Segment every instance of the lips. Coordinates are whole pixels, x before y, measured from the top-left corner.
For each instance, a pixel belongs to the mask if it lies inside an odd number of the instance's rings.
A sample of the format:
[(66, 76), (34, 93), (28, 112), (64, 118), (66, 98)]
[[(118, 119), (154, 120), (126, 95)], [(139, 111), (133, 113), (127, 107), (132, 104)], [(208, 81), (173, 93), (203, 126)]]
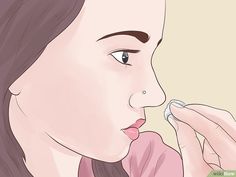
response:
[(127, 128), (121, 130), (132, 140), (134, 140), (138, 138), (139, 136), (139, 128), (145, 123), (145, 119), (138, 119), (136, 122)]
[(130, 126), (131, 127), (139, 128), (147, 121), (144, 119), (138, 119), (135, 123)]

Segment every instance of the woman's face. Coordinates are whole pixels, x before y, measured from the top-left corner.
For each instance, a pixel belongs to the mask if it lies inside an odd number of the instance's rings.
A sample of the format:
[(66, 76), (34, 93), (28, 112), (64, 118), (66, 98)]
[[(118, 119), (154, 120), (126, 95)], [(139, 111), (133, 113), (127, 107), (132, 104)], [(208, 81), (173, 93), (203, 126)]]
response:
[[(81, 12), (71, 25), (49, 44), (44, 52), (34, 64), (11, 85), (10, 90), (18, 89), (20, 93), (17, 97), (18, 104), (27, 117), (30, 122), (38, 131), (45, 132), (65, 146), (78, 152), (83, 155), (104, 161), (113, 162), (120, 160), (126, 156), (132, 141), (121, 129), (126, 128), (135, 123), (137, 119), (145, 118), (144, 107), (151, 106), (160, 106), (165, 100), (165, 95), (156, 78), (151, 61), (152, 55), (158, 43), (162, 37), (164, 18), (165, 2), (163, 0), (138, 1), (132, 0), (128, 1), (124, 0), (102, 0), (98, 1), (92, 0), (86, 0)], [(145, 33), (149, 34), (150, 40), (146, 39)], [(140, 32), (128, 32), (126, 31), (142, 31)], [(141, 93), (145, 90), (146, 94)]]

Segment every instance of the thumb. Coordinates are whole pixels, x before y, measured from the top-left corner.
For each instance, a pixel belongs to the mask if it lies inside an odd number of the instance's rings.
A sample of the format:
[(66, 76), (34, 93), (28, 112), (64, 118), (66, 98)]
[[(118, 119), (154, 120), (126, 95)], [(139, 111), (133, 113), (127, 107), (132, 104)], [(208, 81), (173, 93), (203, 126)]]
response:
[(207, 174), (212, 170), (210, 166), (209, 167), (205, 161), (204, 161), (202, 152), (201, 145), (195, 131), (187, 124), (181, 121), (177, 120), (174, 116), (170, 115), (168, 118), (168, 120), (173, 127), (174, 127), (176, 134), (178, 145), (182, 156), (184, 169), (185, 174), (189, 174), (196, 175), (196, 172), (202, 173), (203, 171)]

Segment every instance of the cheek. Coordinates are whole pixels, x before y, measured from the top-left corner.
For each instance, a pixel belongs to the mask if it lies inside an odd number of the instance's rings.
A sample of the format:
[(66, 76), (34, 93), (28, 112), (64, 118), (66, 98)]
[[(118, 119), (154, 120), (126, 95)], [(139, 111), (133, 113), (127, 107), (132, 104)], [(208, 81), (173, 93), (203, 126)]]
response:
[[(102, 76), (86, 68), (80, 68), (78, 72), (71, 72), (63, 71), (61, 67), (59, 70), (54, 69), (44, 73), (46, 76), (32, 80), (28, 86), (24, 88), (21, 95), (19, 95), (19, 103), (24, 111), (31, 119), (39, 130), (45, 131), (52, 136), (68, 147), (77, 150), (83, 154), (85, 154), (102, 159), (108, 154), (111, 153), (110, 157), (116, 157), (113, 155), (123, 151), (124, 147), (127, 147), (128, 139), (120, 130), (120, 125), (116, 123), (113, 119), (116, 118), (113, 112), (106, 110), (111, 106), (112, 102), (109, 103), (106, 98), (109, 96), (107, 91), (108, 87), (101, 78)], [(114, 89), (113, 92), (109, 93), (110, 95), (114, 95)], [(111, 100), (109, 101), (117, 102), (119, 100)]]
[(100, 84), (95, 75), (92, 74), (88, 75), (88, 72), (80, 71), (75, 76), (68, 75), (64, 72), (58, 72), (58, 74), (52, 74), (57, 72), (51, 72), (51, 74), (44, 78), (38, 78), (37, 81), (33, 79), (29, 86), (25, 87), (21, 95), (20, 95), (23, 107), (22, 109), (31, 117), (35, 119), (39, 119), (46, 122), (49, 126), (62, 131), (66, 128), (69, 131), (75, 130), (79, 127), (83, 129), (93, 128), (94, 124), (101, 122), (105, 122), (105, 116), (99, 116), (101, 115), (105, 115), (106, 113), (104, 109), (107, 105), (103, 105), (104, 91), (104, 86)]

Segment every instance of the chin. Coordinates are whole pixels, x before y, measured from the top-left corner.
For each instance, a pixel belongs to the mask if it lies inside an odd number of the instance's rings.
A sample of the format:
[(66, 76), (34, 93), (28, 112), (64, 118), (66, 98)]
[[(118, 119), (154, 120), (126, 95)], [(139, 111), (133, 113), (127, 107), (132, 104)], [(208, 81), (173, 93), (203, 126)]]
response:
[(107, 155), (103, 157), (106, 157), (102, 159), (102, 161), (109, 162), (114, 163), (112, 162), (117, 162), (121, 160), (126, 157), (129, 151), (129, 147), (128, 145), (125, 149), (121, 149), (123, 150), (118, 152), (120, 153), (112, 154), (105, 154)]

